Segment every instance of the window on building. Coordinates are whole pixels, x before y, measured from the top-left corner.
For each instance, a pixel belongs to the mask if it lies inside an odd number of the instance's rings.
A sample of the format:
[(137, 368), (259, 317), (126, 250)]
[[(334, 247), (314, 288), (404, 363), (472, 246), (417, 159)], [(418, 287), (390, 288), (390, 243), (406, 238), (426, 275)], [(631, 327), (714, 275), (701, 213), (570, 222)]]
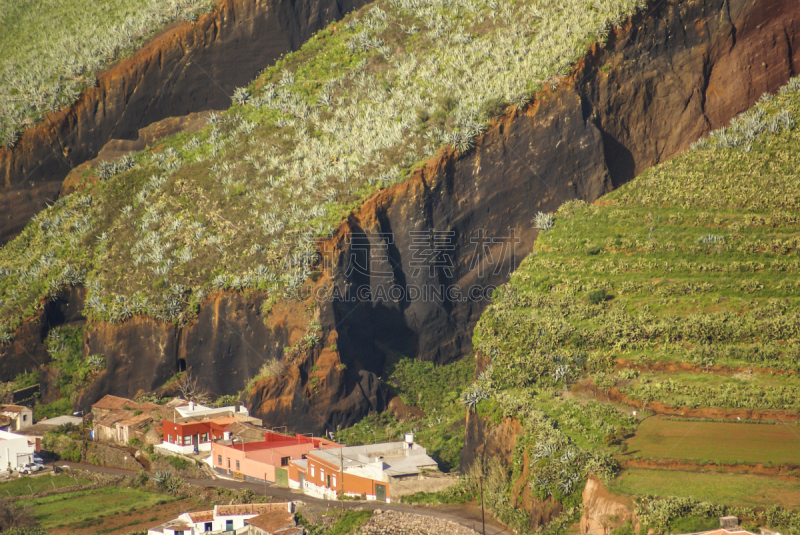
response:
[[(206, 522), (204, 526), (204, 530), (205, 532), (209, 532), (213, 530), (213, 523), (211, 522)], [(220, 463), (221, 465), (221, 460)]]
[(226, 520), (226, 531), (231, 531), (234, 529), (233, 526), (233, 520)]
[(184, 436), (183, 439), (183, 445), (191, 445), (192, 443), (192, 437), (190, 436)]
[(315, 467), (316, 466), (312, 465), (310, 467), (311, 472), (311, 476), (314, 477), (315, 477)]
[(307, 456), (306, 454), (302, 454), (301, 458), (305, 460), (306, 458), (307, 460)]
[(174, 533), (176, 535), (184, 535), (184, 531), (182, 530), (175, 530)]
[(167, 441), (168, 443), (172, 443), (173, 442), (172, 437), (172, 435), (168, 435), (167, 437)]
[(289, 464), (289, 460), (290, 462), (291, 457), (282, 457), (281, 460), (281, 465), (282, 467), (290, 465)]
[(222, 466), (222, 456), (220, 455), (218, 455), (218, 465)]
[(202, 442), (208, 442), (208, 433), (203, 433), (202, 435), (201, 433), (200, 440)]
[(333, 477), (332, 475), (332, 487), (335, 488), (337, 487), (337, 482), (335, 474)]
[(240, 469), (240, 461), (238, 460), (236, 460), (236, 470), (239, 471)]
[(227, 464), (229, 470), (231, 466), (231, 463), (230, 458), (227, 458)]
[(325, 472), (324, 468), (321, 468), (320, 471), (320, 478), (324, 483), (325, 479)]
[(23, 414), (23, 417), (22, 418), (23, 422), (27, 421), (27, 415)]

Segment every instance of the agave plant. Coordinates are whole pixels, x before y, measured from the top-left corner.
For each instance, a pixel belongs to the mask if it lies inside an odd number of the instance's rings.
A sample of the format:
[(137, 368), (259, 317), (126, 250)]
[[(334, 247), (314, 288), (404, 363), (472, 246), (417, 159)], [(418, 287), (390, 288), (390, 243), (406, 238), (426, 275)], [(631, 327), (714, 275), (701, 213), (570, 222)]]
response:
[(536, 229), (543, 230), (549, 230), (553, 228), (555, 219), (553, 215), (546, 213), (542, 212), (538, 212), (534, 219), (534, 225)]

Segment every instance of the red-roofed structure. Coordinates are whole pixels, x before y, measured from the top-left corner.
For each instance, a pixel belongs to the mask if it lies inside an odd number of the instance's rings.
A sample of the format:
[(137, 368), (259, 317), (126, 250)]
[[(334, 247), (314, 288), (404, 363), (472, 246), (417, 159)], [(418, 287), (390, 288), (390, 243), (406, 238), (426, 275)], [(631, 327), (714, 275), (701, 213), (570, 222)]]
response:
[(211, 463), (214, 469), (219, 473), (245, 480), (257, 482), (272, 482), (282, 486), (289, 486), (288, 468), (290, 460), (304, 459), (308, 453), (315, 450), (341, 447), (338, 443), (322, 438), (299, 435), (290, 436), (266, 431), (262, 442), (245, 442), (230, 440), (215, 441), (212, 445)]

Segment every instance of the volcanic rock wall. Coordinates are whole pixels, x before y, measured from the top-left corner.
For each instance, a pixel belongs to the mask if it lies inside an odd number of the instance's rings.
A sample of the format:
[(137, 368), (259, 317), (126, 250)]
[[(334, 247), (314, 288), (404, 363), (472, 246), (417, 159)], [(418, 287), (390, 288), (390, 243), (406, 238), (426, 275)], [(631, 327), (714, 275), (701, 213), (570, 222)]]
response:
[(313, 33), (352, 10), (364, 4), (365, 0), (221, 0), (219, 6), (211, 13), (201, 16), (196, 22), (175, 24), (162, 32), (131, 58), (121, 61), (99, 75), (96, 86), (86, 90), (73, 106), (48, 115), (43, 123), (24, 132), (13, 150), (0, 149), (0, 245), (18, 234), (33, 216), (58, 197), (62, 182), (72, 168), (95, 157), (100, 149), (111, 139), (136, 139), (139, 129), (162, 119), (204, 110), (228, 108), (231, 103), (230, 97), (236, 87), (246, 85), (264, 68), (272, 64), (282, 54), (300, 47)]

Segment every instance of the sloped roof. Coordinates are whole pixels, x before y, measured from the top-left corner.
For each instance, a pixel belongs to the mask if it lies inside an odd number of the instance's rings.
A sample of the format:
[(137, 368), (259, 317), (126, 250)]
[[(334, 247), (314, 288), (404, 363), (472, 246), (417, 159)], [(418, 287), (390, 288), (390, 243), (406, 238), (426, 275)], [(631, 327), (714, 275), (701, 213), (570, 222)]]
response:
[(92, 405), (92, 409), (111, 410), (121, 409), (127, 406), (138, 407), (137, 403), (129, 399), (111, 395), (110, 394), (105, 396)]
[(95, 422), (96, 426), (112, 427), (116, 423), (130, 418), (132, 413), (130, 411), (122, 409), (117, 410), (113, 410), (107, 414), (107, 415)]
[(248, 520), (248, 525), (254, 526), (263, 530), (269, 533), (285, 533), (283, 530), (296, 527), (296, 523), (293, 514), (288, 512), (285, 503), (283, 511), (272, 511), (261, 514)]
[(83, 418), (75, 416), (63, 415), (55, 417), (41, 420), (36, 424), (38, 424), (53, 426), (59, 426), (70, 423), (77, 425), (83, 425)]
[(192, 512), (188, 513), (188, 514), (193, 523), (212, 521), (214, 516), (214, 510), (208, 510), (206, 511), (202, 511)]
[(219, 505), (215, 507), (216, 516), (253, 515), (259, 515), (273, 511), (278, 511), (282, 510), (288, 512), (287, 503), (282, 503), (249, 504), (227, 505)]
[(265, 437), (265, 430), (249, 423), (236, 420), (229, 425), (227, 429), (229, 431), (234, 435), (242, 439), (246, 442), (255, 441), (263, 441)]
[(121, 426), (133, 426), (138, 424), (142, 424), (154, 420), (154, 415), (143, 413), (136, 416), (130, 417), (117, 423)]
[(0, 405), (0, 412), (6, 413), (20, 413), (28, 408), (27, 407), (15, 405)]
[[(16, 430), (15, 433), (26, 436), (33, 437), (42, 437), (48, 432), (54, 430), (54, 426), (48, 425), (44, 423), (38, 423), (33, 425), (25, 427), (19, 430)], [(2, 417), (0, 417), (0, 425), (2, 425)]]

